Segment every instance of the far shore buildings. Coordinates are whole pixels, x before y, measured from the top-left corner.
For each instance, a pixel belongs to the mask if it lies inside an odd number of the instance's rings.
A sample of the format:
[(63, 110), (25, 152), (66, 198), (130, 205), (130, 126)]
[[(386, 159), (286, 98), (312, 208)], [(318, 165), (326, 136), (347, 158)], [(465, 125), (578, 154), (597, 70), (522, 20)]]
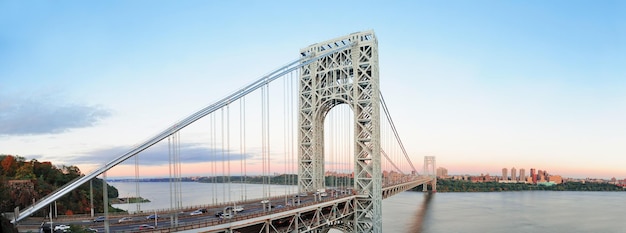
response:
[(622, 187), (626, 190), (626, 179), (620, 180), (614, 177), (610, 180), (593, 178), (578, 179), (574, 178), (565, 178), (560, 175), (555, 175), (551, 174), (546, 170), (539, 170), (534, 168), (530, 168), (530, 174), (527, 174), (525, 168), (519, 168), (519, 174), (514, 166), (510, 170), (506, 168), (502, 168), (502, 172), (501, 177), (497, 175), (493, 176), (488, 173), (477, 175), (449, 175), (448, 170), (440, 166), (437, 170), (437, 176), (438, 178), (467, 181), (476, 183), (481, 182), (517, 183), (523, 183), (549, 186), (569, 182), (592, 183), (607, 183)]
[(523, 181), (527, 180), (526, 179), (525, 169), (523, 168), (521, 168), (519, 172), (519, 175), (518, 180)]
[(438, 169), (437, 167), (436, 174), (437, 178), (447, 178), (448, 176), (448, 170), (446, 168), (440, 167)]
[[(553, 175), (549, 174), (546, 170), (537, 170), (534, 168), (530, 168), (530, 174), (526, 174), (526, 169), (522, 168), (519, 169), (519, 174), (517, 169), (514, 167), (510, 169), (502, 168), (502, 176), (491, 176), (487, 173), (488, 174), (482, 174), (479, 176), (472, 176), (468, 175), (462, 176), (451, 176), (452, 179), (459, 180), (464, 180), (474, 182), (489, 182), (512, 183), (527, 183), (532, 184), (551, 185), (560, 184), (566, 181), (559, 175)], [(437, 170), (437, 176), (440, 177), (440, 171), (441, 168)], [(616, 179), (613, 183), (620, 184)], [(447, 170), (445, 170), (446, 175), (447, 177)]]

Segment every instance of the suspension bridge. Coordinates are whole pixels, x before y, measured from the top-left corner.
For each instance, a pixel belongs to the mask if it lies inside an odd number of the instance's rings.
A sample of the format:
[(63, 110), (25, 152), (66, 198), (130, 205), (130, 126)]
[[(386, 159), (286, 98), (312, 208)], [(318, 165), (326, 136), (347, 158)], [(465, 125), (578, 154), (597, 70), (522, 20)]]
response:
[[(100, 175), (104, 180), (108, 171), (133, 157), (136, 181), (141, 178), (141, 160), (150, 160), (141, 153), (155, 146), (167, 146), (169, 159), (169, 178), (170, 208), (158, 214), (169, 218), (153, 221), (160, 226), (149, 231), (165, 232), (327, 232), (332, 229), (348, 232), (382, 232), (382, 199), (421, 185), (425, 192), (429, 183), (435, 191), (435, 158), (431, 156), (424, 157), (423, 173), (419, 174), (408, 155), (379, 88), (378, 43), (373, 31), (359, 32), (308, 46), (300, 51), (299, 58), (265, 75), (248, 85), (173, 124), (161, 132), (136, 145), (106, 164), (56, 190), (23, 210), (17, 211), (14, 220), (16, 224), (41, 210), (47, 208), (56, 200)], [(188, 144), (210, 148), (205, 170), (212, 184), (222, 183), (220, 192), (207, 193), (207, 204), (200, 214), (213, 210), (224, 210), (217, 215), (208, 214), (192, 218), (182, 214), (186, 209), (180, 182), (185, 170), (185, 154)], [(262, 176), (262, 190), (254, 197), (245, 188), (250, 176)], [(133, 231), (106, 220), (102, 224), (106, 232)], [(284, 177), (282, 193), (277, 196), (273, 180), (280, 175)], [(109, 219), (108, 208), (104, 208), (104, 219)], [(137, 182), (136, 195), (140, 197), (140, 187)], [(246, 206), (246, 211), (237, 210), (237, 206)], [(138, 205), (135, 215), (140, 215), (142, 211)], [(243, 187), (234, 191), (230, 188), (237, 185)], [(105, 194), (104, 203), (109, 205)]]

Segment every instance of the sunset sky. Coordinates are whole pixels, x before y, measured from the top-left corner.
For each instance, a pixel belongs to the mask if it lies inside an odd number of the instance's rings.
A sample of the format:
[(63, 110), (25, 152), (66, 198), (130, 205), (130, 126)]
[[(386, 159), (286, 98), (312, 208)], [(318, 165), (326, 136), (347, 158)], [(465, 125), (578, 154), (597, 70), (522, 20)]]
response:
[[(626, 1), (275, 1), (30, 1), (0, 1), (0, 154), (8, 154), (60, 164), (75, 165), (88, 172), (180, 119), (228, 94), (272, 70), (298, 57), (300, 49), (312, 44), (359, 31), (374, 30), (378, 39), (381, 89), (412, 160), (421, 168), (425, 155), (437, 156), (437, 166), (446, 167), (450, 174), (500, 174), (502, 168), (535, 168), (568, 177), (626, 178), (626, 10)], [(212, 149), (188, 144), (186, 174), (202, 175), (211, 160), (203, 156)], [(142, 171), (145, 176), (162, 176), (168, 161), (158, 153), (167, 147), (158, 146), (145, 152)], [(120, 167), (108, 176), (126, 176), (127, 167)]]

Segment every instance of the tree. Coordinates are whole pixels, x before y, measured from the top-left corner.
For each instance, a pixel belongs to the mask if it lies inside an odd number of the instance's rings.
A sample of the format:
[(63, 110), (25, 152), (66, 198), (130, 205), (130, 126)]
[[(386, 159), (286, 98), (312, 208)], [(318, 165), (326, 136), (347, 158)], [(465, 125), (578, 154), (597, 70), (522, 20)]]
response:
[(15, 175), (15, 179), (26, 180), (35, 179), (36, 177), (33, 171), (33, 165), (30, 163), (23, 163), (17, 170)]
[(4, 158), (0, 163), (1, 168), (2, 166), (2, 174), (8, 177), (10, 177), (14, 176), (15, 172), (15, 171), (17, 168), (17, 162), (14, 156), (9, 155), (5, 157)]

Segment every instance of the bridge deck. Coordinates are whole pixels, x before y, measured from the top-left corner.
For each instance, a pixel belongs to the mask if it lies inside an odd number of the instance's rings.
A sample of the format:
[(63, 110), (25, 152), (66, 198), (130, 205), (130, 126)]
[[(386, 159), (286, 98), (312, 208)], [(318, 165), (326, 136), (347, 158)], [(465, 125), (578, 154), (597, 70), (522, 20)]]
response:
[[(188, 207), (178, 214), (179, 227), (171, 227), (171, 213), (159, 212), (158, 228), (150, 232), (220, 232), (230, 230), (236, 230), (240, 232), (258, 232), (265, 228), (271, 228), (270, 232), (284, 232), (295, 230), (302, 232), (308, 232), (327, 225), (337, 224), (353, 213), (353, 207), (354, 199), (362, 197), (353, 193), (330, 190), (327, 197), (320, 197), (311, 193), (299, 197), (294, 194), (273, 197), (266, 203), (261, 203), (262, 199), (256, 199), (234, 203), (238, 206), (242, 206), (246, 209), (239, 213), (232, 213), (232, 217), (226, 218), (217, 217), (215, 213), (224, 211), (226, 207), (231, 205), (204, 206)], [(145, 219), (148, 215), (155, 212), (146, 211), (145, 214), (125, 215), (110, 215), (109, 219), (111, 232), (131, 232), (138, 231), (138, 226), (142, 224), (154, 225), (154, 220)], [(383, 199), (412, 188), (432, 181), (432, 177), (418, 177), (409, 181), (394, 183), (387, 183), (383, 189)], [(102, 223), (93, 223), (89, 216), (56, 219), (57, 224), (78, 224), (96, 229), (100, 232), (104, 231)], [(22, 228), (29, 229), (39, 225), (38, 221), (31, 220), (22, 222)], [(190, 216), (190, 212), (199, 208), (206, 209), (206, 214)], [(122, 223), (118, 223), (117, 219), (128, 216), (133, 217), (134, 221)], [(269, 210), (267, 206), (273, 206)]]

